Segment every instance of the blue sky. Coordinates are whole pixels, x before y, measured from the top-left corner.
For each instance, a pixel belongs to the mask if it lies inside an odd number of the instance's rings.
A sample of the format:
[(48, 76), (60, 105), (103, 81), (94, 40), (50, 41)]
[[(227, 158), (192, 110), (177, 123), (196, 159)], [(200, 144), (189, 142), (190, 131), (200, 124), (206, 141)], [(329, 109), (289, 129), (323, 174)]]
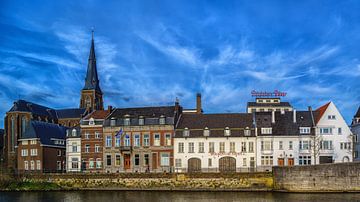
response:
[(55, 108), (78, 107), (80, 91), (83, 88), (91, 37), (91, 27), (95, 27), (95, 43), (100, 84), (104, 94), (105, 105), (120, 107), (166, 105), (173, 103), (177, 96), (184, 108), (193, 108), (195, 104), (195, 94), (200, 91), (203, 96), (203, 107), (206, 112), (245, 112), (246, 102), (253, 100), (250, 94), (252, 89), (272, 91), (276, 89), (288, 92), (286, 99), (298, 110), (306, 109), (309, 104), (315, 108), (331, 100), (336, 104), (348, 123), (360, 104), (360, 1), (255, 1), (173, 1), (97, 1), (3, 1), (0, 6), (0, 126), (3, 126), (3, 118), (16, 99), (20, 98)]

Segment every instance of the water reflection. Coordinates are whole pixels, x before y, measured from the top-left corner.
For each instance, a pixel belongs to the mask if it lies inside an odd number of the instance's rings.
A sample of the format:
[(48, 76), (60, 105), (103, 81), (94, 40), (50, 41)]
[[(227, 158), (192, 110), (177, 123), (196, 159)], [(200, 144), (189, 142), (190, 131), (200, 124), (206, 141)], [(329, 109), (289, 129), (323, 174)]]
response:
[(327, 193), (311, 194), (282, 193), (260, 192), (181, 192), (159, 191), (99, 191), (75, 191), (73, 192), (0, 192), (0, 201), (4, 201), (8, 202), (12, 201), (27, 202), (38, 201), (55, 202), (59, 201), (68, 202), (96, 201), (100, 202), (115, 201), (137, 202), (141, 201), (148, 202), (156, 202), (154, 201), (166, 202), (170, 201), (179, 202), (189, 201), (194, 202), (212, 202), (235, 201), (252, 201), (257, 202), (270, 201), (282, 201), (286, 202), (293, 201), (324, 201), (328, 202), (339, 201), (360, 201), (360, 194), (352, 193), (345, 193), (331, 194)]

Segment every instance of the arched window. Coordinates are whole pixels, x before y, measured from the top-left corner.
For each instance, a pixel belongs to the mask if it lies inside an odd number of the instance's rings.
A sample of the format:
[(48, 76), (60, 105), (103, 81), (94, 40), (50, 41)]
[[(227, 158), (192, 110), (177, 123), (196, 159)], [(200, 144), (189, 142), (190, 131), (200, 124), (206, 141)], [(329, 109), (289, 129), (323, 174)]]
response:
[(73, 129), (72, 132), (72, 136), (74, 136), (74, 138), (77, 134), (77, 133), (76, 129)]
[(85, 100), (85, 106), (87, 107), (91, 107), (91, 100), (89, 96), (87, 96)]
[(14, 151), (15, 143), (15, 118), (13, 115), (11, 118), (11, 136), (10, 141), (11, 151)]
[(24, 136), (26, 129), (26, 123), (27, 121), (25, 116), (22, 117), (21, 128), (21, 137)]

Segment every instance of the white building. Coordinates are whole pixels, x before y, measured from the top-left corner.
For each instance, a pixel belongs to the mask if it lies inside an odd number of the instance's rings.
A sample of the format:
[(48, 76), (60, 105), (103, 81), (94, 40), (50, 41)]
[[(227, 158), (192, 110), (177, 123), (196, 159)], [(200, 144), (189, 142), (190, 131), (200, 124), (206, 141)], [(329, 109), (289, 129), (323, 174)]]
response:
[(255, 152), (256, 146), (255, 129), (253, 123), (253, 114), (182, 114), (176, 127), (176, 131), (174, 139), (174, 158), (175, 172), (220, 172), (249, 171), (255, 169)]
[(74, 127), (76, 128), (71, 128), (67, 130), (66, 149), (66, 171), (69, 172), (80, 172), (81, 170), (81, 143), (80, 128), (78, 127)]
[(283, 111), (292, 111), (293, 109), (289, 102), (282, 102), (280, 98), (256, 98), (255, 102), (248, 102), (247, 105), (247, 113), (260, 112)]

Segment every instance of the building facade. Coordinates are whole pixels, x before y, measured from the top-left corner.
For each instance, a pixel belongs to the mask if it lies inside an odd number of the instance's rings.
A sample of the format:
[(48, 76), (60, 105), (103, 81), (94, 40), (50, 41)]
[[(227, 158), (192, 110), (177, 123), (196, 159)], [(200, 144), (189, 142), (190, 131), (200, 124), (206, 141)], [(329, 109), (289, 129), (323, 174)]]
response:
[(66, 128), (62, 126), (55, 124), (37, 121), (31, 121), (26, 131), (23, 135), (18, 141), (18, 154), (17, 158), (18, 172), (64, 172), (66, 167), (65, 165), (66, 161), (65, 146)]
[(256, 98), (255, 102), (248, 102), (247, 107), (247, 113), (259, 112), (284, 111), (292, 111), (293, 107), (291, 106), (289, 102), (281, 102), (281, 99), (279, 98)]
[(152, 107), (115, 109), (106, 119), (104, 125), (104, 168), (105, 172), (171, 172), (173, 165), (173, 144), (174, 126), (181, 112), (181, 108), (177, 102), (175, 106), (157, 107)]
[(81, 138), (80, 127), (75, 127), (67, 129), (66, 134), (66, 172), (80, 172), (81, 170)]
[(174, 156), (175, 172), (247, 172), (255, 170), (256, 144), (256, 133), (252, 114), (242, 113), (244, 114), (182, 114), (176, 127), (176, 131), (174, 139)]
[(359, 143), (360, 137), (360, 107), (359, 107), (356, 113), (353, 118), (351, 126), (351, 130), (353, 134), (353, 145), (354, 151), (353, 153), (354, 161), (358, 161), (360, 160), (359, 156), (360, 152), (360, 141)]

